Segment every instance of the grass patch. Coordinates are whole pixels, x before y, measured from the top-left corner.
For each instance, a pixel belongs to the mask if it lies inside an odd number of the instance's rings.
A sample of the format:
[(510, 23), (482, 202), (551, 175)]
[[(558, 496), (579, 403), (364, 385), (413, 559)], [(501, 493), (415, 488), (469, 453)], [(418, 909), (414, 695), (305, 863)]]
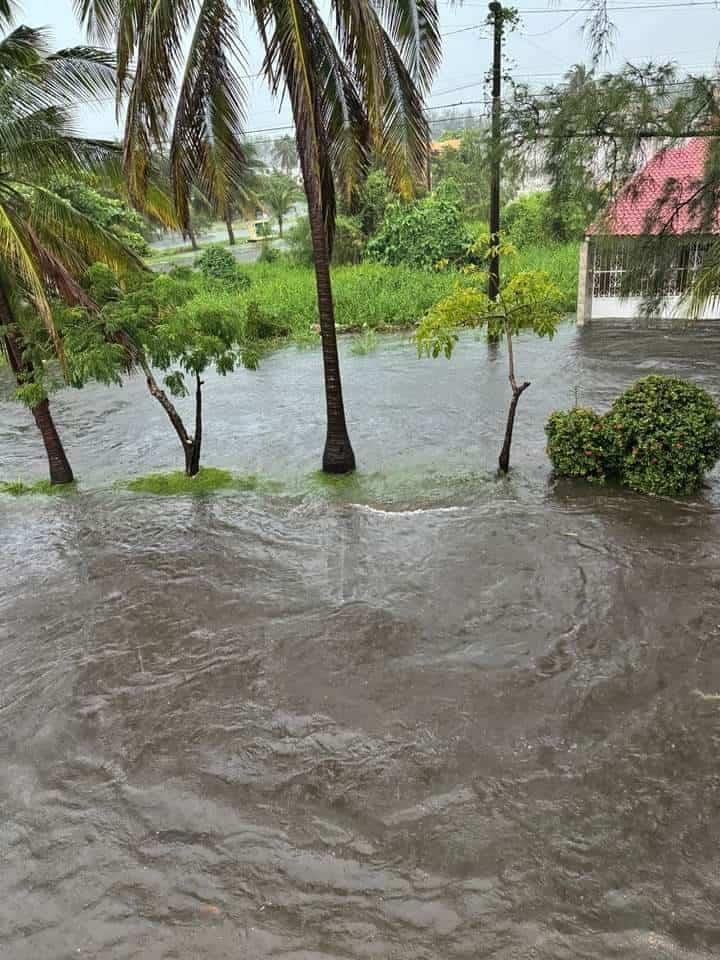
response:
[[(440, 299), (449, 294), (458, 280), (458, 274), (451, 271), (436, 272), (364, 263), (359, 265), (333, 268), (332, 275), (336, 324), (340, 332), (361, 331), (366, 327), (371, 330), (380, 331), (411, 327)], [(251, 283), (250, 288), (233, 294), (238, 312), (248, 318), (263, 339), (279, 339), (288, 338), (307, 343), (319, 321), (314, 273), (311, 268), (293, 265), (283, 260), (273, 264), (259, 263), (243, 268)]]
[(12, 496), (39, 495), (60, 495), (72, 493), (77, 491), (77, 483), (65, 484), (53, 484), (48, 480), (41, 480), (31, 484), (19, 480), (17, 481), (0, 481), (0, 493), (4, 493)]
[(280, 482), (250, 474), (242, 476), (220, 468), (205, 467), (194, 477), (188, 477), (182, 470), (166, 473), (157, 473), (135, 478), (122, 485), (132, 492), (147, 493), (163, 496), (186, 495), (205, 495), (221, 490), (231, 490), (243, 492), (256, 491), (268, 494), (276, 494), (284, 491), (284, 485)]
[(352, 354), (358, 356), (366, 356), (376, 351), (378, 347), (378, 336), (376, 332), (368, 327), (364, 327), (363, 332), (354, 338), (350, 349)]
[(206, 466), (194, 477), (189, 477), (182, 471), (163, 473), (157, 473), (135, 478), (125, 485), (127, 489), (133, 492), (147, 493), (164, 496), (185, 495), (202, 495), (225, 489), (248, 491), (257, 489), (259, 484), (255, 476), (237, 476), (226, 470)]
[(517, 256), (506, 259), (507, 266), (502, 266), (508, 279), (523, 270), (545, 271), (562, 292), (562, 307), (569, 312), (574, 312), (577, 304), (577, 292), (579, 243), (572, 242), (563, 244), (552, 244), (544, 246), (529, 246), (519, 249)]

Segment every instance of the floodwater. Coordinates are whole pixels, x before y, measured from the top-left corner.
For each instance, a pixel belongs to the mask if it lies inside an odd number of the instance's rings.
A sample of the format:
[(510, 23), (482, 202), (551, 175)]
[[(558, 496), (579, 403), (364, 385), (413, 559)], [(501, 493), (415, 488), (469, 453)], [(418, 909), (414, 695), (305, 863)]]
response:
[[(207, 379), (207, 463), (268, 475), (284, 483), (277, 491), (169, 499), (133, 494), (113, 486), (118, 479), (181, 463), (173, 434), (139, 381), (122, 390), (65, 391), (52, 403), (83, 488), (69, 497), (0, 498), (0, 956), (15, 960), (238, 960), (391, 960), (649, 958), (696, 960), (720, 955), (720, 574), (720, 476), (696, 500), (675, 502), (551, 482), (541, 427), (549, 410), (578, 401), (602, 407), (636, 376), (655, 371), (689, 376), (720, 395), (720, 329), (641, 331), (599, 325), (580, 332), (568, 325), (552, 344), (523, 339), (517, 350), (519, 374), (534, 382), (520, 402), (513, 475), (500, 481), (493, 474), (508, 396), (503, 354), (469, 338), (452, 361), (416, 361), (412, 347), (393, 340), (368, 357), (343, 356), (349, 417), (362, 474), (349, 484), (326, 487), (313, 476), (323, 435), (318, 352), (282, 351), (253, 373)], [(7, 478), (44, 475), (34, 426), (22, 409), (0, 402), (0, 473)]]

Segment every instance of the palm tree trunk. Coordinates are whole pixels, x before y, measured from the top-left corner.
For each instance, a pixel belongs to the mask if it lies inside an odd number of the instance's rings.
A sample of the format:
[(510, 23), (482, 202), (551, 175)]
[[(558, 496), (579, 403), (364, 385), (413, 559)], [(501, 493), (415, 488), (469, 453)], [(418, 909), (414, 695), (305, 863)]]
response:
[[(30, 409), (42, 436), (47, 456), (51, 483), (60, 485), (74, 483), (74, 476), (50, 411), (48, 398), (44, 398), (40, 403)], [(0, 325), (7, 327), (3, 339), (10, 366), (20, 387), (32, 381), (34, 373), (32, 366), (24, 357), (24, 347), (17, 331), (13, 329), (14, 319), (9, 301), (4, 291), (0, 287)]]
[(304, 178), (313, 250), (324, 370), (327, 417), (327, 432), (322, 464), (323, 472), (341, 474), (355, 471), (356, 463), (346, 425), (337, 342), (329, 264), (328, 245), (319, 197), (319, 189), (307, 174)]
[(277, 217), (278, 223), (279, 236), (282, 240), (283, 234), (283, 216), (279, 213)]
[(192, 250), (195, 251), (199, 250), (195, 234), (192, 228), (188, 228), (188, 237), (190, 241)]
[(236, 241), (234, 232), (232, 218), (228, 217), (226, 220), (226, 225), (228, 236), (229, 245), (235, 245)]
[(49, 467), (51, 484), (70, 484), (74, 482), (74, 476), (52, 417), (49, 406), (49, 402), (47, 397), (31, 410), (41, 434), (46, 451)]

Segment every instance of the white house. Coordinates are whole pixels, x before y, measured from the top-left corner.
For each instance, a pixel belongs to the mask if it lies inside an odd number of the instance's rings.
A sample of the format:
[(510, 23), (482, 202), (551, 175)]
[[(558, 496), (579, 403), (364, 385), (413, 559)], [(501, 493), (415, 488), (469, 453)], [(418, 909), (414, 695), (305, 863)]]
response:
[[(628, 291), (625, 279), (629, 252), (633, 244), (643, 243), (643, 251), (648, 257), (648, 275), (662, 262), (652, 254), (653, 238), (663, 245), (662, 267), (664, 280), (658, 315), (659, 319), (682, 319), (690, 314), (686, 295), (695, 272), (701, 264), (708, 245), (720, 232), (720, 217), (717, 210), (710, 219), (703, 213), (701, 192), (708, 141), (696, 137), (680, 146), (660, 150), (626, 185), (601, 217), (590, 227), (580, 252), (577, 315), (578, 326), (599, 319), (629, 319), (639, 315), (645, 292), (641, 279), (638, 290)], [(699, 319), (720, 319), (720, 298), (707, 302)], [(677, 253), (667, 247), (669, 241), (677, 239)]]

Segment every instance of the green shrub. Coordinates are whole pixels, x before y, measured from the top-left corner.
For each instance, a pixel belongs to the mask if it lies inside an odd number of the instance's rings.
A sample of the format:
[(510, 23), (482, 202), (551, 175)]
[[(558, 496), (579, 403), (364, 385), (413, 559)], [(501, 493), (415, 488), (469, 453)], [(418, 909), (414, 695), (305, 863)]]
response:
[(298, 217), (290, 229), (286, 231), (286, 238), (289, 259), (294, 263), (301, 266), (311, 266), (313, 262), (313, 256), (309, 220), (307, 216)]
[(258, 258), (258, 262), (270, 264), (277, 262), (281, 256), (280, 252), (267, 241), (263, 241), (260, 246), (260, 253)]
[(592, 410), (583, 408), (577, 408), (567, 411), (557, 411), (552, 413), (546, 424), (545, 429), (548, 438), (547, 451), (549, 458), (556, 473), (561, 476), (582, 479), (592, 482), (604, 483), (613, 472), (606, 425), (603, 418)]
[(585, 207), (577, 201), (567, 200), (561, 201), (554, 197), (550, 191), (539, 191), (524, 196), (512, 201), (504, 207), (501, 220), (508, 239), (516, 246), (540, 245), (581, 240), (594, 214), (594, 207)]
[(235, 288), (245, 288), (250, 286), (250, 281), (246, 274), (240, 269), (232, 253), (221, 245), (210, 245), (202, 253), (196, 263), (197, 268), (206, 279), (218, 280), (226, 283), (231, 282)]
[(338, 215), (336, 219), (336, 226), (333, 247), (332, 262), (336, 265), (358, 264), (362, 261), (365, 250), (366, 241), (358, 219), (348, 216)]
[(616, 400), (606, 418), (609, 429), (614, 433), (621, 483), (636, 491), (670, 496), (694, 493), (702, 487), (705, 475), (720, 458), (720, 410), (711, 396), (696, 384), (673, 377), (653, 375), (639, 381)]
[(630, 489), (643, 493), (671, 496), (692, 494), (702, 487), (705, 475), (720, 459), (720, 409), (710, 395), (693, 383), (673, 377), (654, 375), (638, 381), (615, 401), (607, 415), (600, 417), (589, 409), (553, 413), (547, 422), (548, 454), (557, 473), (562, 476), (579, 477), (598, 482), (613, 478)]
[(463, 221), (459, 203), (443, 196), (431, 195), (421, 200), (411, 203), (396, 202), (389, 206), (382, 224), (376, 235), (368, 244), (367, 253), (371, 260), (389, 265), (404, 265), (418, 268), (431, 269), (446, 263), (457, 263), (463, 260), (472, 239)]

